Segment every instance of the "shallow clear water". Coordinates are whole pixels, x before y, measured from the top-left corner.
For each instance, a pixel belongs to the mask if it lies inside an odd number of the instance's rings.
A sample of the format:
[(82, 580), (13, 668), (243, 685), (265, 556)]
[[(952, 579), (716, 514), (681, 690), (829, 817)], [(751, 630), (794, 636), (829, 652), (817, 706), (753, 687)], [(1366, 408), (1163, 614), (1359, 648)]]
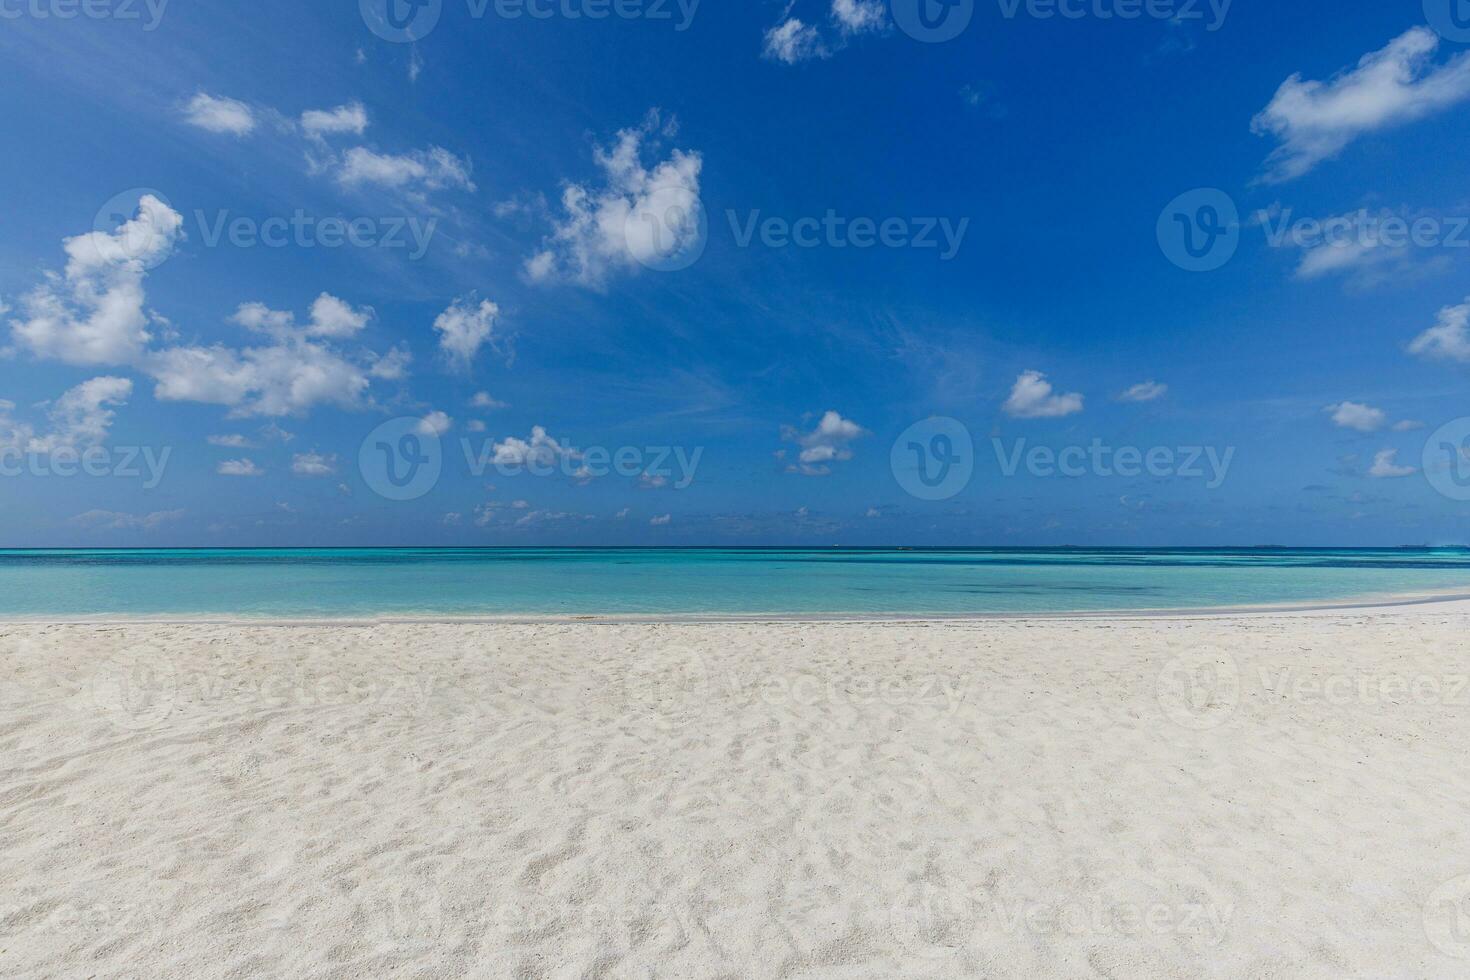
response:
[(1470, 593), (1470, 549), (1297, 550), (911, 549), (225, 549), (0, 551), (0, 617), (198, 615), (318, 617), (630, 614), (942, 614), (1043, 613), (1328, 602), (1392, 594)]

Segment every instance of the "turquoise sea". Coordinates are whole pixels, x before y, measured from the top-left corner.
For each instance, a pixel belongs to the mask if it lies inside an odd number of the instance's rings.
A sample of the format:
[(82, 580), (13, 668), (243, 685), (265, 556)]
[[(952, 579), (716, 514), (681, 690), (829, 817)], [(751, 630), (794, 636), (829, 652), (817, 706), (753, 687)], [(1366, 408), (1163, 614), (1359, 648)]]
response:
[(1081, 612), (1318, 604), (1401, 595), (1470, 594), (1470, 549), (1299, 550), (1289, 549), (1166, 550), (1066, 549), (766, 549), (469, 548), (463, 549), (294, 549), (0, 550), (0, 618), (197, 616), (320, 618), (626, 615), (944, 615)]

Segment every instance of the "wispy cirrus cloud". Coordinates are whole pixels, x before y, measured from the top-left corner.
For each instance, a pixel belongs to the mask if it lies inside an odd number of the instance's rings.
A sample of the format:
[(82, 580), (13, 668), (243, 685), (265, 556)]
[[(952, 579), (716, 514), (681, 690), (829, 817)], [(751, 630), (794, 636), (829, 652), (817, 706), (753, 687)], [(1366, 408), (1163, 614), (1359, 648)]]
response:
[(121, 530), (126, 529), (154, 530), (166, 523), (174, 522), (183, 518), (187, 512), (183, 509), (150, 512), (146, 514), (136, 514), (98, 509), (94, 509), (77, 515), (71, 519), (73, 523), (92, 528)]
[(49, 426), (39, 431), (34, 424), (15, 419), (12, 414), (16, 406), (11, 401), (0, 401), (0, 447), (26, 453), (49, 454), (62, 450), (72, 451), (103, 444), (115, 417), (115, 409), (125, 405), (132, 395), (133, 383), (125, 378), (106, 376), (90, 379), (66, 391), (50, 404), (48, 414)]
[(1143, 403), (1156, 400), (1164, 396), (1168, 391), (1168, 385), (1149, 380), (1132, 386), (1119, 394), (1118, 401), (1128, 403)]
[(1385, 48), (1362, 56), (1356, 67), (1340, 72), (1327, 81), (1306, 80), (1298, 73), (1284, 81), (1268, 105), (1251, 121), (1254, 134), (1274, 136), (1280, 145), (1269, 155), (1260, 181), (1277, 184), (1303, 176), (1323, 161), (1333, 158), (1358, 137), (1428, 117), (1470, 98), (1470, 52), (1455, 54), (1440, 64), (1433, 61), (1441, 39), (1427, 27), (1415, 27), (1391, 41)]
[(359, 146), (348, 149), (334, 168), (337, 181), (344, 187), (376, 186), (419, 193), (450, 188), (471, 191), (476, 189), (471, 177), (471, 162), (437, 146), (396, 154), (384, 154)]

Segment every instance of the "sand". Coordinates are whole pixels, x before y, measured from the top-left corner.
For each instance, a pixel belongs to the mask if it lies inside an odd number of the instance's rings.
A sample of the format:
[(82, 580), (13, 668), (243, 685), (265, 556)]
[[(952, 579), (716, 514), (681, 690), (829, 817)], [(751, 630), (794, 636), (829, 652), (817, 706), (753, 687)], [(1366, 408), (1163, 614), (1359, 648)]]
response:
[(0, 974), (9, 977), (1119, 977), (1470, 977), (1470, 697), (1466, 607), (1437, 605), (1313, 615), (911, 623), (223, 625), (0, 625)]

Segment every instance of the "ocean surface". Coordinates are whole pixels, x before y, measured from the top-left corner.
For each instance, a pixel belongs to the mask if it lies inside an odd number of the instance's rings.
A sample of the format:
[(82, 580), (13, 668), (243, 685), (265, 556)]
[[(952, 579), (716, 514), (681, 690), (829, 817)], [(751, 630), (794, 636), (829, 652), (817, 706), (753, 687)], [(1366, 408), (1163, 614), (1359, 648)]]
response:
[(1188, 609), (1234, 606), (1305, 605), (1403, 595), (1470, 594), (1470, 549), (1297, 550), (1285, 549), (1175, 550), (1047, 549), (476, 549), (292, 549), (0, 550), (0, 618), (197, 616), (319, 618), (625, 615), (946, 615)]

